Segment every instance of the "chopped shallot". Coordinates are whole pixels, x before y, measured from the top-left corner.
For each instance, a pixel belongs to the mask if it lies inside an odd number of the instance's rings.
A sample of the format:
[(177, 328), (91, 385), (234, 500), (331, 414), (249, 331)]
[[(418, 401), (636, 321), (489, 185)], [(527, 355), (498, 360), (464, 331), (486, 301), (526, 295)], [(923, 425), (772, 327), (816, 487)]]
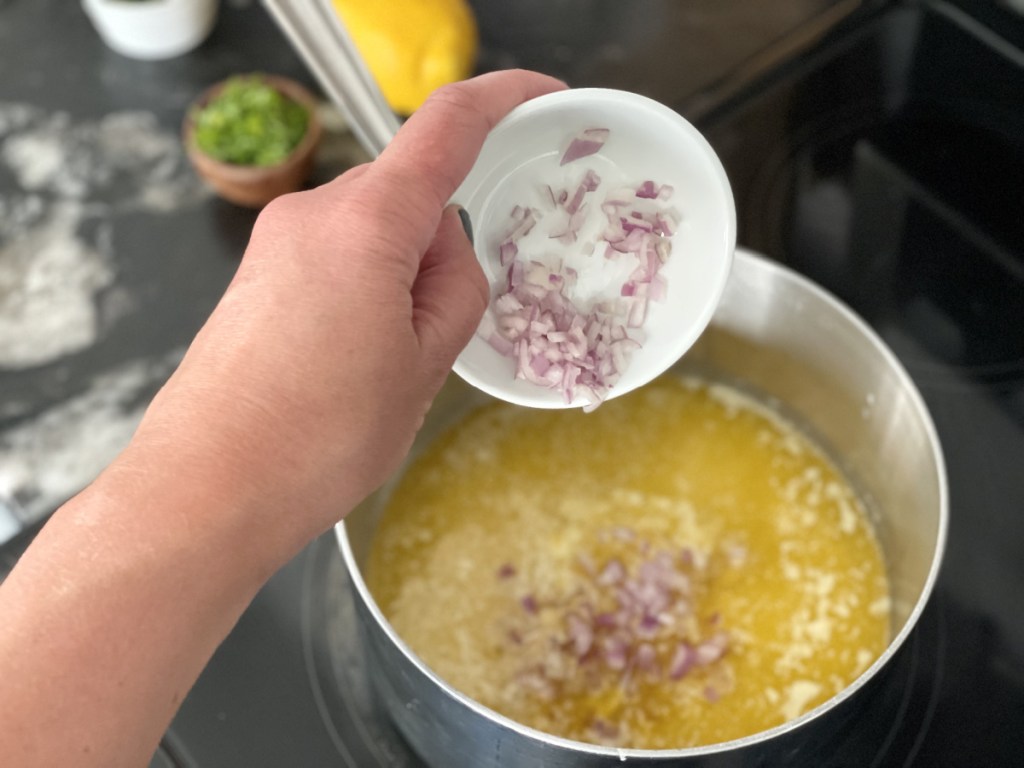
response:
[(520, 599), (521, 606), (528, 614), (535, 614), (539, 611), (539, 606), (536, 599), (533, 595), (527, 595)]
[(573, 139), (559, 162), (562, 166), (579, 159), (594, 154), (600, 150), (608, 139), (610, 132), (608, 128), (590, 128), (583, 131)]
[[(543, 616), (533, 593), (520, 597), (519, 603), (527, 615), (514, 619), (514, 626), (505, 628), (505, 640), (519, 653), (542, 649), (540, 658), (527, 654), (520, 681), (524, 690), (544, 698), (555, 695), (559, 685), (577, 670), (588, 685), (600, 687), (602, 678), (630, 693), (638, 685), (679, 683), (685, 679), (713, 704), (732, 689), (732, 670), (721, 662), (731, 649), (731, 640), (717, 611), (706, 615), (695, 600), (712, 573), (710, 552), (689, 548), (672, 550), (657, 549), (630, 528), (620, 526), (603, 530), (600, 540), (615, 547), (602, 563), (586, 551), (575, 556), (575, 569), (580, 578), (561, 599), (546, 593)], [(595, 719), (594, 731), (605, 738), (617, 738), (609, 723)], [(501, 565), (499, 573), (516, 573), (513, 563)], [(736, 546), (730, 542), (720, 549)]]
[[(636, 335), (645, 323), (650, 301), (665, 301), (668, 285), (660, 271), (671, 251), (670, 239), (679, 225), (678, 211), (660, 206), (674, 194), (671, 186), (648, 180), (635, 187), (618, 187), (606, 196), (603, 205), (587, 200), (598, 191), (602, 179), (589, 168), (577, 184), (568, 190), (545, 185), (540, 193), (547, 212), (519, 204), (512, 209), (510, 227), (497, 245), (498, 262), (508, 275), (505, 289), (497, 294), (477, 333), (498, 352), (514, 361), (514, 378), (561, 391), (567, 404), (580, 397), (587, 401), (584, 411), (597, 408), (628, 367), (632, 352), (642, 347)], [(576, 243), (588, 219), (600, 215), (605, 220), (599, 242), (605, 243), (605, 259), (632, 257), (636, 265), (619, 289), (619, 299), (596, 298), (590, 308), (569, 299), (566, 291), (577, 282), (577, 269), (559, 264), (552, 268), (536, 258), (541, 254), (524, 252), (520, 242), (546, 216), (553, 220), (546, 225), (547, 240), (566, 246)], [(607, 128), (588, 128), (573, 139), (561, 160), (563, 165), (598, 152), (610, 135)], [(587, 258), (597, 258), (596, 242), (588, 241), (578, 248)]]

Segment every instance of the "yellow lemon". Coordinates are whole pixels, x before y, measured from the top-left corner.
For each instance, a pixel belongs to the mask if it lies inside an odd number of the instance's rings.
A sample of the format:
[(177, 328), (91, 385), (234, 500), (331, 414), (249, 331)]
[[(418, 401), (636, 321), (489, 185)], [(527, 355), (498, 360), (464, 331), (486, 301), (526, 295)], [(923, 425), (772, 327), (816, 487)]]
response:
[(433, 90), (447, 83), (466, 78), (472, 73), (477, 49), (477, 31), (473, 12), (465, 0), (331, 0), (392, 109), (406, 116), (418, 108)]

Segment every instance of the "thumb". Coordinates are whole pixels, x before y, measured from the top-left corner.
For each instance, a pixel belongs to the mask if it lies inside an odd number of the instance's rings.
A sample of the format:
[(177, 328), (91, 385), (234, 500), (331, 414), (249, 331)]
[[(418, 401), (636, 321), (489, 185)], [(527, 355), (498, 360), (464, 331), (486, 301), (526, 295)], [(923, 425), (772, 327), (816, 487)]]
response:
[(434, 237), (420, 263), (419, 272), (412, 288), (414, 330), (419, 340), (424, 363), (433, 374), (442, 377), (449, 371), (455, 359), (469, 341), (476, 330), (489, 301), (489, 287), (459, 214), (460, 206), (450, 205), (444, 210)]

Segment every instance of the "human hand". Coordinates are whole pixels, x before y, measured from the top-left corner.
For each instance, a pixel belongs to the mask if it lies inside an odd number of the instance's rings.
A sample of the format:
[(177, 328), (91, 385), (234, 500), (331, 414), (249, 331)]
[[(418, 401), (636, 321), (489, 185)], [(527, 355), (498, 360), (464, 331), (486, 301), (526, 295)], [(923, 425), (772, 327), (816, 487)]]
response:
[(565, 86), (550, 78), (523, 71), (488, 75), (440, 90), (409, 120), (379, 159), (315, 190), (277, 199), (261, 213), (237, 276), (171, 379), (154, 400), (126, 451), (93, 484), (57, 510), (0, 588), (0, 678), (0, 722), (5, 723), (4, 758), (18, 766), (112, 766), (144, 764), (201, 668), (265, 580), (314, 536), (334, 523), (396, 469), (457, 354), (469, 340), (487, 304), (487, 287), (455, 210), (444, 205), (469, 170), (490, 127), (518, 103)]
[(513, 71), (489, 74), (441, 89), (409, 120), (380, 157), (315, 190), (279, 197), (261, 212), (236, 277), (169, 383), (155, 398), (129, 448), (115, 468), (149, 471), (154, 462), (173, 464), (179, 474), (232, 491), (227, 497), (257, 511), (254, 525), (289, 526), (292, 550), (334, 523), (396, 470), (454, 361), (475, 330), (488, 301), (488, 288), (454, 206), (444, 206), (469, 170), (489, 129), (522, 101), (565, 87), (561, 82), (539, 74)]

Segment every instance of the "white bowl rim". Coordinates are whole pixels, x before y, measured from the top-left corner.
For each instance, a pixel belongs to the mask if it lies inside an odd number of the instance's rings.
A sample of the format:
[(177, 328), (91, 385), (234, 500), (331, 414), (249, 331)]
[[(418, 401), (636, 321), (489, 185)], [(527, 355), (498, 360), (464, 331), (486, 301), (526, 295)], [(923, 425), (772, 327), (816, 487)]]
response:
[[(643, 109), (672, 123), (709, 164), (714, 185), (726, 204), (724, 229), (715, 246), (724, 246), (724, 250), (715, 261), (708, 283), (711, 288), (693, 323), (686, 331), (675, 335), (661, 362), (648, 367), (643, 375), (624, 385), (617, 385), (608, 391), (606, 400), (626, 394), (651, 381), (674, 365), (695, 342), (710, 322), (724, 291), (730, 272), (737, 239), (737, 221), (735, 201), (727, 174), (717, 154), (702, 133), (682, 115), (654, 99), (633, 92), (606, 88), (576, 88), (539, 96), (518, 106), (493, 127), (489, 136), (511, 129), (521, 122), (547, 110), (580, 104), (591, 105), (607, 102)], [(507, 387), (492, 384), (476, 376), (463, 358), (469, 343), (456, 360), (452, 370), (470, 385), (496, 398), (522, 406), (546, 409), (578, 408), (585, 404), (578, 398), (568, 405), (557, 391), (537, 386), (525, 391), (513, 388), (515, 381), (510, 376)], [(463, 189), (461, 185), (451, 200), (456, 203)]]

